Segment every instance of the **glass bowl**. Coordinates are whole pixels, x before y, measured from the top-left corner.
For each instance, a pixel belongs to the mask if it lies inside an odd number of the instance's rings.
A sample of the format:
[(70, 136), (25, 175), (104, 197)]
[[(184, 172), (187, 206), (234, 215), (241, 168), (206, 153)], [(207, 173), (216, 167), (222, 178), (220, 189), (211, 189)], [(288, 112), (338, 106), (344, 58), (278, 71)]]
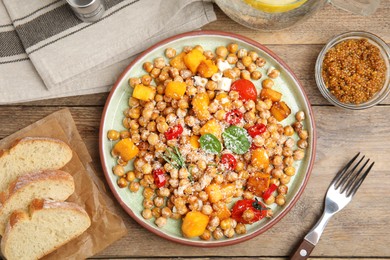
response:
[[(338, 35), (331, 39), (324, 47), (321, 51), (317, 59), (315, 67), (315, 77), (317, 85), (319, 89), (322, 94), (328, 101), (337, 106), (343, 108), (348, 109), (359, 110), (369, 108), (376, 105), (382, 101), (386, 98), (390, 91), (390, 66), (389, 62), (390, 56), (390, 49), (387, 45), (382, 39), (375, 35), (367, 32), (359, 31), (354, 32), (349, 32)], [(324, 59), (327, 52), (333, 47), (339, 43), (351, 39), (367, 39), (369, 43), (370, 43), (379, 48), (381, 54), (386, 66), (385, 81), (383, 86), (381, 90), (376, 93), (373, 97), (367, 101), (359, 104), (348, 103), (344, 103), (338, 100), (327, 88), (323, 79), (322, 72), (322, 68)]]

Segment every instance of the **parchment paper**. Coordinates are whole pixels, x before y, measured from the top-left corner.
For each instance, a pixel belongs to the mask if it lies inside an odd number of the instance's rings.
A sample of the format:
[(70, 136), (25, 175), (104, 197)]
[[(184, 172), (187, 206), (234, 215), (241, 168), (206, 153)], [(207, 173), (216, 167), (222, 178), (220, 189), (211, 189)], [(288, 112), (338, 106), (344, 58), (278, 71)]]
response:
[(123, 221), (116, 212), (116, 210), (112, 200), (106, 195), (106, 191), (102, 182), (97, 176), (91, 164), (92, 160), (85, 145), (78, 132), (74, 121), (68, 109), (63, 109), (52, 114), (13, 134), (0, 141), (0, 149), (6, 149), (18, 138), (30, 136), (38, 136), (56, 138), (65, 142), (73, 149), (73, 156), (71, 161), (62, 169), (73, 175), (75, 182), (75, 192), (67, 201), (74, 202), (85, 208), (91, 219), (91, 225), (82, 235), (66, 244), (44, 258), (45, 259), (83, 259), (93, 256), (115, 241), (119, 239), (127, 233), (125, 225)]

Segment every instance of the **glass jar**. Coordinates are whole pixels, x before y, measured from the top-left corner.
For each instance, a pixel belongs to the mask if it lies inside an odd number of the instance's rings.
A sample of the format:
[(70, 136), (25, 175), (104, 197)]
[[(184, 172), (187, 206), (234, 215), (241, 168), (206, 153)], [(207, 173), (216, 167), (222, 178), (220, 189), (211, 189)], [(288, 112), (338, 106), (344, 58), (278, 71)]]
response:
[[(252, 29), (267, 31), (280, 30), (293, 26), (309, 17), (326, 4), (330, 0), (215, 0), (216, 4), (220, 7), (225, 14), (235, 21), (243, 25)], [(366, 15), (372, 14), (377, 8), (381, 0), (332, 0), (331, 3), (339, 8), (359, 14)]]

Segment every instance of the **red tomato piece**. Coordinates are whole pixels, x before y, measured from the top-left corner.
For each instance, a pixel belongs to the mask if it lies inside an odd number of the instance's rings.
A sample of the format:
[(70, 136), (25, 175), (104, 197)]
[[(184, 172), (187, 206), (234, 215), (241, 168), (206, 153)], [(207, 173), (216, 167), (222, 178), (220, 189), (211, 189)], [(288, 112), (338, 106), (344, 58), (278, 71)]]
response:
[(265, 132), (266, 131), (266, 127), (265, 125), (260, 123), (261, 124), (257, 124), (248, 128), (247, 131), (249, 135), (253, 138)]
[[(251, 224), (258, 221), (267, 216), (267, 213), (268, 209), (260, 202), (257, 199), (253, 200), (247, 199), (243, 199), (236, 202), (232, 209), (232, 213), (231, 217), (237, 221), (237, 222), (245, 224)], [(253, 216), (251, 219), (247, 219), (244, 215), (245, 210), (246, 211), (251, 211), (253, 212)]]
[(230, 90), (233, 91), (237, 91), (241, 100), (246, 101), (251, 100), (256, 101), (257, 97), (257, 91), (254, 85), (250, 80), (243, 79), (239, 79), (234, 82), (233, 83)]
[(263, 199), (266, 200), (268, 199), (277, 188), (277, 185), (275, 184), (271, 184), (271, 186), (265, 191), (264, 192), (262, 196)]
[(226, 112), (225, 121), (228, 123), (232, 125), (235, 125), (239, 124), (243, 117), (243, 114), (238, 110), (237, 109), (230, 111), (227, 114)]
[(221, 164), (226, 165), (226, 167), (230, 170), (236, 169), (235, 168), (237, 164), (237, 161), (235, 157), (231, 154), (223, 154), (221, 157)]
[(163, 187), (166, 183), (166, 177), (164, 173), (163, 169), (160, 168), (153, 171), (154, 182), (158, 188)]
[(164, 133), (167, 140), (170, 140), (178, 138), (182, 133), (183, 132), (183, 128), (182, 125), (178, 124), (170, 128)]

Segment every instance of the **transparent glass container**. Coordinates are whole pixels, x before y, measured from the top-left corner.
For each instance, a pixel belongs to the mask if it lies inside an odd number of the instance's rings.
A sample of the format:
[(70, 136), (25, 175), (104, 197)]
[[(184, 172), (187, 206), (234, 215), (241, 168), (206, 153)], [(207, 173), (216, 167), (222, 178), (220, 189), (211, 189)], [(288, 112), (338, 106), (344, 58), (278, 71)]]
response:
[(279, 30), (291, 27), (308, 18), (327, 3), (330, 2), (334, 5), (344, 10), (363, 15), (370, 15), (376, 10), (380, 3), (380, 0), (302, 0), (215, 0), (215, 2), (225, 14), (235, 21), (245, 26), (255, 30), (270, 31)]

